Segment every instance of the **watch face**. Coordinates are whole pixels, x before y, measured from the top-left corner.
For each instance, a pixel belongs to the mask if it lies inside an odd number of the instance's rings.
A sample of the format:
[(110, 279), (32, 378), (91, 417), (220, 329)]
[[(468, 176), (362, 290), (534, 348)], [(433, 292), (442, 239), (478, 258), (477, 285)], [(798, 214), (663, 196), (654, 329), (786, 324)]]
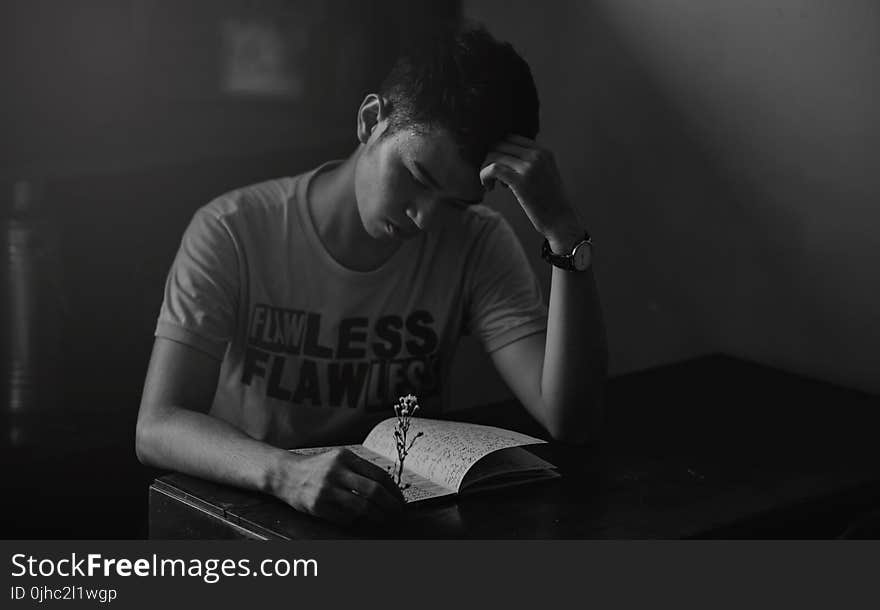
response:
[(575, 250), (572, 256), (572, 262), (575, 269), (579, 271), (582, 271), (588, 268), (590, 264), (592, 251), (590, 244), (586, 243), (581, 243)]

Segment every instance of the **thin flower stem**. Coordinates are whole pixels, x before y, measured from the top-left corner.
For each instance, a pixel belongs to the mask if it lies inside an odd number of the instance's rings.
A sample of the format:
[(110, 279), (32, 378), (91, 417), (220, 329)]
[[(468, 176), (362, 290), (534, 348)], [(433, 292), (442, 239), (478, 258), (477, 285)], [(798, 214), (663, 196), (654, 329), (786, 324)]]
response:
[(407, 439), (412, 417), (419, 408), (417, 403), (417, 399), (413, 394), (398, 398), (398, 404), (394, 405), (394, 409), (396, 417), (396, 423), (394, 431), (394, 436), (397, 454), (396, 471), (396, 483), (400, 489), (404, 489), (410, 485), (402, 485), (402, 475), (405, 459), (416, 440), (424, 434), (420, 432), (407, 443)]

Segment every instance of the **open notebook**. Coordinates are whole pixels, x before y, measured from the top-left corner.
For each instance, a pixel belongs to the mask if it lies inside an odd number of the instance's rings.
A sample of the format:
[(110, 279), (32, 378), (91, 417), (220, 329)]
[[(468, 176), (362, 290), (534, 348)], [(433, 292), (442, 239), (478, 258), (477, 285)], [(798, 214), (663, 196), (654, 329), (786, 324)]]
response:
[[(404, 463), (402, 482), (410, 486), (402, 491), (406, 502), (412, 503), (460, 493), (478, 491), (561, 477), (553, 465), (522, 448), (526, 445), (545, 443), (545, 441), (523, 434), (495, 427), (450, 421), (414, 418), (409, 429), (409, 439), (420, 432), (424, 433), (411, 448)], [(395, 465), (397, 456), (393, 434), (396, 418), (391, 417), (376, 425), (361, 445), (345, 445), (349, 450), (387, 471)], [(313, 455), (334, 448), (330, 446), (290, 450), (301, 455)]]

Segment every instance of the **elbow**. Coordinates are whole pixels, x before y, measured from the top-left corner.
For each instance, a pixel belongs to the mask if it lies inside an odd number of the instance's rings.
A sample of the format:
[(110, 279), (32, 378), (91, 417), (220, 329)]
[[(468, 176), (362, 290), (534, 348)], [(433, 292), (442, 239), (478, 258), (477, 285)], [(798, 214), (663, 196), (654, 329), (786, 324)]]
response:
[(580, 425), (578, 426), (548, 427), (548, 431), (553, 442), (569, 445), (582, 447), (592, 445), (598, 442), (601, 436), (601, 432), (596, 425)]
[(135, 453), (138, 460), (142, 465), (160, 468), (166, 467), (163, 456), (164, 448), (167, 444), (166, 436), (169, 430), (168, 426), (169, 418), (173, 413), (174, 407), (142, 401), (137, 420), (135, 434)]
[(549, 405), (545, 405), (545, 413), (556, 415), (549, 418), (545, 426), (553, 441), (576, 446), (585, 446), (598, 443), (602, 436), (606, 415), (607, 350), (603, 349), (597, 359), (596, 366), (589, 375), (584, 376), (584, 383), (577, 389), (564, 394), (556, 395)]
[(135, 434), (135, 451), (138, 461), (145, 466), (156, 466), (154, 456), (155, 452), (153, 449), (154, 427), (147, 417), (139, 417), (137, 422)]
[(136, 456), (139, 462), (144, 465), (149, 465), (148, 457), (147, 442), (146, 443), (147, 434), (145, 426), (139, 418), (136, 426), (135, 439), (135, 450)]
[(578, 414), (574, 414), (546, 422), (545, 427), (549, 435), (554, 442), (575, 446), (586, 446), (598, 443), (602, 436), (604, 420), (604, 405), (602, 400), (596, 398), (586, 411)]

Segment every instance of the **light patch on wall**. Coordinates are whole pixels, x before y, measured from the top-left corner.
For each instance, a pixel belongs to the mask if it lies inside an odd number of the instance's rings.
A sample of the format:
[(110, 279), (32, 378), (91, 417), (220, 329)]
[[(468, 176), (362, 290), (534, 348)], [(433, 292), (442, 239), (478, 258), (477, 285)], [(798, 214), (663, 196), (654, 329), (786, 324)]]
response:
[(297, 59), (308, 45), (308, 30), (304, 27), (289, 26), (282, 31), (279, 25), (267, 20), (247, 19), (227, 19), (222, 26), (222, 92), (234, 95), (255, 96), (296, 100), (302, 98), (305, 87), (305, 76)]

